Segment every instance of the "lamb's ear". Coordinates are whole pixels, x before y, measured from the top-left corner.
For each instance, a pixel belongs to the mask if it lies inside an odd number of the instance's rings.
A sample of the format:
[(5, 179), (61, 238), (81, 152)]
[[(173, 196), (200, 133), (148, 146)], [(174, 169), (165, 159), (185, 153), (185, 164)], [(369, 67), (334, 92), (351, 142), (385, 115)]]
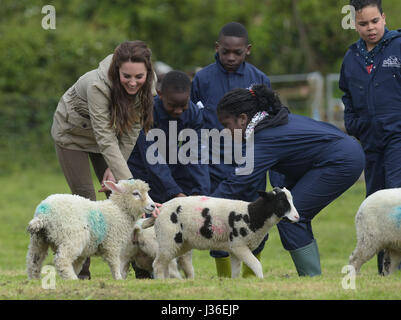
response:
[(272, 192), (260, 191), (260, 190), (256, 192), (260, 195), (259, 196), (268, 200), (271, 199), (273, 199), (275, 195), (274, 191)]
[(274, 193), (277, 194), (281, 193), (284, 191), (282, 189), (278, 187), (274, 187), (273, 190)]
[(264, 191), (258, 190), (257, 192), (260, 197), (264, 197), (264, 196), (266, 192)]
[(107, 188), (111, 191), (117, 193), (123, 193), (123, 191), (124, 191), (122, 187), (112, 181), (105, 181), (104, 183)]

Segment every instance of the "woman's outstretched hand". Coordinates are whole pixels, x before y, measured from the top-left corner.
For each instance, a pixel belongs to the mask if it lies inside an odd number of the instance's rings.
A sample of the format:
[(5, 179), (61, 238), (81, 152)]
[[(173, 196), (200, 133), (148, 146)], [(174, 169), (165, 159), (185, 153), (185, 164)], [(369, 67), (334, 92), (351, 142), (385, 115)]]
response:
[(101, 189), (97, 191), (100, 192), (105, 192), (110, 190), (105, 186), (104, 182), (107, 181), (113, 181), (114, 183), (118, 183), (117, 182), (112, 173), (110, 169), (111, 168), (107, 168), (104, 173), (104, 175), (101, 184)]

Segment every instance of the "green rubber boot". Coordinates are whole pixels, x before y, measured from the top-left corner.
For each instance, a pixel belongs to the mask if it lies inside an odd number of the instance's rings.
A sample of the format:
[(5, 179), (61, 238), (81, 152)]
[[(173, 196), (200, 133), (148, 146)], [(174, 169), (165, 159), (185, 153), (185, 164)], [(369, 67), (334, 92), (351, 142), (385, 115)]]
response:
[[(242, 263), (242, 276), (243, 278), (256, 277), (255, 273), (244, 263)], [(260, 252), (254, 256), (257, 258), (260, 262), (261, 256), (261, 252)]]
[(313, 277), (314, 276), (321, 275), (320, 257), (316, 240), (313, 240), (309, 245), (293, 250), (289, 251), (292, 259), (294, 263), (299, 276), (309, 276)]
[(222, 258), (215, 258), (215, 259), (217, 274), (218, 277), (227, 278), (231, 278), (231, 264), (230, 257), (224, 257)]

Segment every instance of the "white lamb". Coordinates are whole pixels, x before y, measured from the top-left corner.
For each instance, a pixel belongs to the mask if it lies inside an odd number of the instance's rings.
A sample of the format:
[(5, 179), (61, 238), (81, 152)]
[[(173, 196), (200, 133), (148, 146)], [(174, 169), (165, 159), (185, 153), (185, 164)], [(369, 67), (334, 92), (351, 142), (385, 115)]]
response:
[[(139, 219), (134, 228), (133, 240), (134, 250), (133, 258), (138, 267), (152, 273), (153, 269), (152, 265), (156, 256), (158, 249), (154, 227), (150, 227), (143, 229), (141, 226), (144, 220), (145, 219)], [(176, 278), (181, 279), (182, 277), (179, 271), (179, 268), (183, 270), (186, 278), (194, 278), (194, 271), (192, 263), (192, 252), (190, 251), (183, 255), (172, 260), (171, 261), (168, 267), (168, 273), (170, 278)]]
[(149, 189), (148, 184), (140, 180), (122, 180), (118, 184), (108, 181), (104, 183), (112, 192), (108, 200), (100, 201), (93, 201), (76, 195), (62, 194), (51, 195), (40, 203), (36, 209), (34, 218), (30, 222), (27, 229), (31, 235), (31, 239), (27, 256), (27, 272), (29, 278), (39, 278), (42, 264), (50, 246), (55, 254), (54, 260), (55, 266), (61, 277), (65, 279), (76, 279), (86, 258), (93, 255), (100, 255), (108, 264), (115, 279), (126, 278), (133, 252), (132, 235), (135, 222), (144, 212), (152, 213), (156, 206), (148, 194)]
[(293, 204), (289, 190), (276, 188), (271, 192), (267, 193), (263, 191), (259, 192), (260, 198), (253, 202), (249, 202), (201, 196), (194, 196), (175, 198), (163, 204), (159, 217), (154, 221), (157, 240), (159, 246), (156, 258), (153, 264), (154, 273), (156, 278), (163, 278), (168, 276), (168, 265), (172, 259), (185, 253), (192, 249), (209, 250), (222, 250), (230, 252), (232, 268), (232, 278), (238, 277), (242, 261), (250, 267), (259, 278), (263, 278), (262, 265), (251, 251), (257, 248), (270, 229), (285, 217), (294, 222), (299, 220), (299, 215)]
[(386, 189), (375, 192), (363, 201), (356, 215), (355, 220), (357, 240), (357, 245), (350, 257), (349, 262), (355, 269), (358, 274), (361, 266), (381, 250), (385, 250), (383, 261), (383, 274), (388, 275), (394, 272), (398, 267), (401, 261), (401, 188), (394, 188), (392, 189)]

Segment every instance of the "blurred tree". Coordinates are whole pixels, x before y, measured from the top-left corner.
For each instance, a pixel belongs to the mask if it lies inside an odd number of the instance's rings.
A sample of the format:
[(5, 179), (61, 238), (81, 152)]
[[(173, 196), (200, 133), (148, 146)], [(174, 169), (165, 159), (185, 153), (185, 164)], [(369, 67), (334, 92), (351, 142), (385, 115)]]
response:
[[(93, 68), (122, 41), (138, 39), (145, 40), (152, 49), (154, 60), (161, 60), (178, 70), (190, 71), (213, 62), (215, 41), (222, 26), (229, 21), (239, 21), (247, 27), (252, 45), (252, 54), (248, 60), (269, 75), (318, 71), (325, 73), (338, 73), (346, 50), (358, 37), (356, 31), (342, 29), (342, 6), (349, 4), (348, 0), (137, 0), (51, 0), (0, 0), (0, 128), (1, 132), (0, 151), (8, 150), (12, 140), (26, 152), (32, 144), (40, 141), (42, 145), (51, 145), (49, 132), (52, 118), (57, 102), (65, 90), (75, 82), (79, 76)], [(383, 6), (387, 16), (387, 24), (390, 29), (400, 28), (398, 16), (401, 12), (401, 0), (384, 0)], [(40, 22), (44, 16), (41, 12), (42, 6), (52, 4), (56, 10), (56, 30), (44, 30)], [(2, 155), (0, 159), (0, 168), (6, 158)]]

